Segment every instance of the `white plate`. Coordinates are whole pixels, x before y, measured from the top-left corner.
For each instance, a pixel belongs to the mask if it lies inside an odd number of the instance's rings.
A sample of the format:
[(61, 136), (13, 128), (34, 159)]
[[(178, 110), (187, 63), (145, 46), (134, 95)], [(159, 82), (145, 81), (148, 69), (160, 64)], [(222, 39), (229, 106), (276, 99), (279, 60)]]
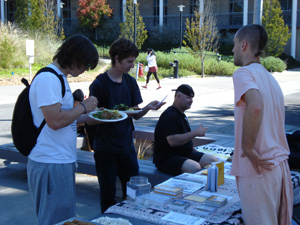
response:
[(118, 112), (121, 114), (122, 118), (116, 119), (110, 119), (112, 120), (106, 119), (101, 119), (93, 117), (93, 114), (97, 113), (99, 111), (93, 111), (89, 113), (89, 116), (93, 119), (98, 121), (107, 122), (118, 122), (123, 120), (127, 118), (128, 116), (127, 114), (121, 111)]
[(126, 111), (120, 111), (118, 112), (123, 112), (129, 115), (136, 114), (142, 111), (143, 110), (130, 110)]

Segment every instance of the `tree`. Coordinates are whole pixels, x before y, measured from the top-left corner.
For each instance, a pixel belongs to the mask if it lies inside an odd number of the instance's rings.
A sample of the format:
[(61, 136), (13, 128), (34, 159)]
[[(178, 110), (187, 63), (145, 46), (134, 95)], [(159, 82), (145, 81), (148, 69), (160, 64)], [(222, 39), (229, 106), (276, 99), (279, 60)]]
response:
[(284, 24), (284, 20), (282, 15), (282, 11), (280, 3), (278, 0), (264, 0), (263, 7), (263, 11), (262, 24), (264, 28), (265, 28), (268, 35), (268, 42), (265, 51), (266, 56), (272, 56), (276, 57), (280, 55), (284, 50), (284, 47), (291, 36), (288, 26)]
[(110, 17), (112, 13), (112, 10), (105, 0), (79, 0), (78, 2), (79, 8), (77, 11), (77, 17), (81, 25), (90, 28), (95, 29), (96, 35), (96, 41), (97, 39), (97, 28), (100, 24), (101, 20), (103, 20), (104, 16)]
[(206, 1), (205, 6), (203, 12), (194, 11), (194, 15), (189, 21), (188, 17), (185, 24), (186, 26), (186, 31), (185, 31), (183, 43), (186, 47), (189, 52), (196, 58), (200, 58), (201, 62), (202, 70), (202, 79), (204, 76), (204, 65), (205, 53), (208, 51), (213, 51), (217, 49), (218, 41), (218, 30), (216, 26), (216, 18), (212, 13), (210, 1)]
[[(120, 23), (120, 35), (119, 37), (125, 38), (134, 42), (134, 11), (133, 0), (128, 0), (126, 4), (125, 17), (125, 21), (124, 23)], [(141, 48), (148, 36), (147, 34), (147, 30), (145, 30), (145, 23), (143, 22), (143, 18), (140, 16), (138, 8), (139, 7), (139, 3), (137, 3), (136, 8), (136, 44), (139, 49), (141, 49)]]
[(19, 5), (18, 6), (15, 13), (16, 18), (16, 22), (21, 28), (32, 31), (38, 30), (42, 29), (44, 23), (45, 17), (44, 13), (45, 11), (45, 0), (16, 0), (16, 5)]
[(56, 36), (60, 39), (62, 40), (65, 38), (64, 33), (63, 25), (61, 20), (56, 16), (58, 15), (54, 13), (56, 9), (55, 9), (54, 5), (54, 1), (48, 0), (46, 1), (45, 10), (45, 19), (43, 27), (43, 32), (47, 35), (52, 35)]
[(20, 28), (30, 31), (34, 33), (38, 31), (42, 34), (52, 37), (54, 36), (63, 39), (64, 37), (64, 32), (61, 23), (57, 17), (54, 13), (53, 1), (49, 0), (16, 0), (16, 4), (18, 6), (15, 13), (16, 18), (16, 22)]

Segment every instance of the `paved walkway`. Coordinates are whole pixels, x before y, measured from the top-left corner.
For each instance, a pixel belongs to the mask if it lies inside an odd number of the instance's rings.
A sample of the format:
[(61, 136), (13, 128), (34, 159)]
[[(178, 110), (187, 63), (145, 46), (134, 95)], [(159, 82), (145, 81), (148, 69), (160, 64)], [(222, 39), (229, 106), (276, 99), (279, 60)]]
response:
[[(207, 136), (216, 139), (218, 144), (229, 147), (233, 147), (233, 86), (231, 77), (217, 77), (197, 78), (183, 78), (175, 79), (169, 78), (161, 80), (162, 89), (156, 90), (157, 85), (155, 80), (151, 80), (146, 90), (142, 88), (143, 82), (139, 82), (144, 103), (140, 105), (141, 107), (153, 100), (161, 100), (167, 95), (166, 101), (167, 103), (161, 110), (150, 112), (143, 118), (133, 123), (138, 126), (145, 126), (154, 127), (160, 114), (173, 102), (174, 93), (171, 89), (176, 89), (179, 85), (184, 83), (189, 84), (194, 88), (195, 93), (194, 102), (191, 109), (186, 112), (193, 130), (202, 123), (209, 128)], [(16, 225), (19, 224), (35, 224), (36, 220), (28, 190), (26, 178), (26, 165), (15, 163), (8, 164), (0, 159), (0, 224)], [(286, 131), (291, 132), (300, 128), (300, 72), (296, 71), (288, 71), (290, 72), (276, 73), (274, 75), (281, 85), (285, 97), (287, 114), (286, 125)], [(79, 174), (76, 175), (77, 198), (77, 216), (83, 218), (91, 218), (98, 214), (100, 209), (99, 204), (99, 200), (98, 185), (96, 177)], [(12, 143), (10, 132), (11, 117), (14, 103), (23, 86), (0, 86), (0, 102), (1, 106), (0, 115), (0, 147)], [(72, 91), (80, 87), (87, 94), (90, 83), (86, 82), (79, 83), (71, 83)]]

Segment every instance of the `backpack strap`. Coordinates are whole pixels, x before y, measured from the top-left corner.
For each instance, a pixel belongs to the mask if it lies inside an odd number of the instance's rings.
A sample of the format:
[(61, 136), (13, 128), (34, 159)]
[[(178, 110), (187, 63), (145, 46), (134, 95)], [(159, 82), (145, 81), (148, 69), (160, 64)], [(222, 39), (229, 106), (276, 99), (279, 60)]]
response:
[(45, 67), (41, 69), (37, 72), (32, 81), (33, 81), (35, 77), (39, 74), (43, 72), (49, 72), (55, 74), (59, 79), (61, 83), (62, 89), (62, 97), (64, 97), (65, 93), (65, 86), (64, 81), (62, 76), (58, 74), (55, 70), (49, 67)]
[[(37, 72), (32, 81), (33, 81), (35, 77), (39, 74), (43, 72), (48, 72), (52, 73), (57, 76), (61, 83), (62, 91), (62, 97), (64, 97), (65, 93), (65, 86), (63, 77), (60, 75), (53, 69), (49, 67), (45, 67), (41, 69)], [(39, 127), (38, 132), (40, 133), (42, 129), (46, 123), (45, 119), (44, 119)]]

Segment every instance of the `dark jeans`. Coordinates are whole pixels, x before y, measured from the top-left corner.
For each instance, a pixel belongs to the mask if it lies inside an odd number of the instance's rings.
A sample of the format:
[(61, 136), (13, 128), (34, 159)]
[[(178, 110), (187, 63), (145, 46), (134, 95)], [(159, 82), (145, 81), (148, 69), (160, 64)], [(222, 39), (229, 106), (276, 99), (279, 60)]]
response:
[(134, 147), (130, 152), (122, 153), (115, 153), (100, 151), (95, 151), (94, 158), (95, 158), (98, 180), (100, 188), (100, 198), (101, 212), (104, 213), (108, 208), (116, 203), (115, 197), (116, 193), (116, 179), (118, 175), (122, 185), (123, 199), (125, 199), (126, 195), (126, 184), (130, 179), (131, 176), (137, 176), (139, 172), (139, 169), (136, 152), (135, 153)]
[(147, 83), (148, 85), (150, 78), (151, 74), (153, 73), (154, 76), (158, 84), (159, 82), (160, 84), (159, 78), (158, 80), (157, 72), (152, 72), (148, 71), (147, 76), (146, 84)]

